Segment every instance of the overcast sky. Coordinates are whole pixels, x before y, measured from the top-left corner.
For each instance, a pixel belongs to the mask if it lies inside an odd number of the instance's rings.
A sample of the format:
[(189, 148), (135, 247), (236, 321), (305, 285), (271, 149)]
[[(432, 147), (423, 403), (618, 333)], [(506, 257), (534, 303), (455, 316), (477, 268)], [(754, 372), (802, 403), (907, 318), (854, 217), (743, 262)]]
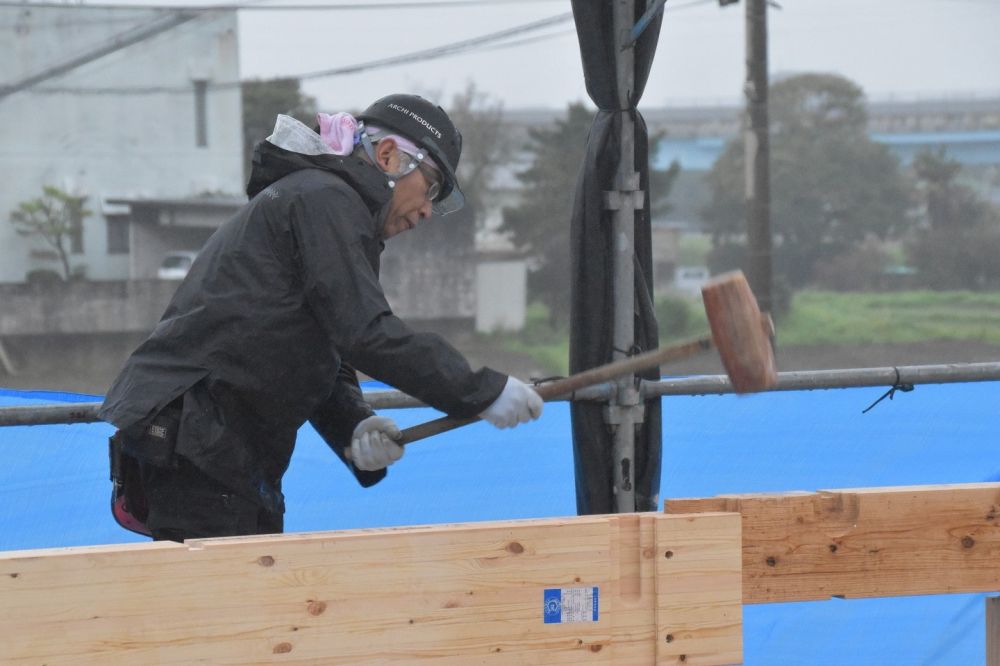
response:
[[(870, 97), (1000, 96), (1000, 0), (779, 0), (781, 7), (769, 11), (771, 75), (809, 71), (839, 72), (860, 83)], [(307, 12), (242, 11), (240, 15), (241, 66), (243, 78), (303, 74), (358, 64), (480, 37), (570, 12), (569, 0), (530, 0), (473, 7), (424, 8)], [(561, 108), (574, 101), (587, 100), (572, 19), (519, 35), (520, 46), (485, 49), (460, 55), (350, 74), (305, 80), (305, 91), (318, 98), (321, 108), (330, 111), (359, 108), (384, 93), (404, 91), (440, 92), (445, 100), (471, 81), (510, 109), (539, 106)], [(698, 103), (718, 104), (739, 101), (744, 73), (744, 11), (742, 3), (720, 8), (715, 0), (668, 0), (652, 74), (641, 107)]]

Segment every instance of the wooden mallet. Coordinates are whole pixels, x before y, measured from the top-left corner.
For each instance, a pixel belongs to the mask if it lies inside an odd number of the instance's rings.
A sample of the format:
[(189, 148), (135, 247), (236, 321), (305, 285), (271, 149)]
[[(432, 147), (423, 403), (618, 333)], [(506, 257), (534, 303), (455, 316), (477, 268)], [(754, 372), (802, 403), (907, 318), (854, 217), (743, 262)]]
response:
[[(561, 397), (586, 387), (610, 381), (698, 353), (714, 346), (720, 355), (723, 365), (737, 394), (764, 390), (777, 384), (777, 375), (771, 340), (773, 329), (768, 316), (762, 314), (742, 272), (736, 271), (720, 275), (708, 281), (702, 288), (703, 300), (711, 331), (711, 336), (661, 348), (623, 359), (535, 387), (538, 394), (545, 400)], [(398, 443), (406, 444), (478, 421), (478, 417), (463, 418), (444, 417), (402, 430)]]

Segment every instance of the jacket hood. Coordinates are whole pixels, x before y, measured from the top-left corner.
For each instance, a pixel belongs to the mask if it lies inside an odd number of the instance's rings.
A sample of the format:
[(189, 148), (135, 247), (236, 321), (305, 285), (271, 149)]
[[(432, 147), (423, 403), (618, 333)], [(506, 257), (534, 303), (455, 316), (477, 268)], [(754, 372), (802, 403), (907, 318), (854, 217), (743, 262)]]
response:
[(362, 158), (353, 156), (319, 155), (307, 155), (283, 149), (265, 140), (257, 143), (255, 147), (250, 178), (246, 190), (248, 197), (252, 198), (261, 191), (282, 178), (296, 171), (307, 169), (319, 169), (333, 173), (341, 178), (353, 189), (357, 191), (373, 214), (382, 209), (392, 196), (392, 191), (382, 173), (374, 166)]

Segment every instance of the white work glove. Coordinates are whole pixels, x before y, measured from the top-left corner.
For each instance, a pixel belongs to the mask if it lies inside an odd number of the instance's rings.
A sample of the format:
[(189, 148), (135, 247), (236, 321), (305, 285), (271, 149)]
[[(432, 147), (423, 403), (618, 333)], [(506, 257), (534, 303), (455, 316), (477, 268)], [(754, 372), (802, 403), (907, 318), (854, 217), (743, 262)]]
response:
[(509, 428), (539, 418), (543, 408), (543, 401), (536, 391), (514, 377), (508, 377), (505, 387), (497, 399), (478, 416), (498, 428)]
[(372, 471), (382, 469), (399, 459), (403, 454), (404, 448), (392, 440), (400, 439), (401, 432), (393, 420), (388, 417), (373, 415), (361, 421), (353, 431), (351, 444), (348, 455), (356, 468), (366, 471)]

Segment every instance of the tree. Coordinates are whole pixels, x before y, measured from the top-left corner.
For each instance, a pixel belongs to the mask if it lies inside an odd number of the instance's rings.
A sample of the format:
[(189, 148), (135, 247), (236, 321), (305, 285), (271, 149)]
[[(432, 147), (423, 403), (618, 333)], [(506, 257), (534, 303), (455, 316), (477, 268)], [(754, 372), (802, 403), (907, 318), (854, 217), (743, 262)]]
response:
[(495, 190), (495, 176), (498, 169), (511, 160), (512, 146), (503, 124), (503, 105), (501, 101), (491, 99), (489, 95), (478, 91), (473, 83), (469, 82), (464, 91), (454, 96), (447, 111), (450, 117), (463, 136), (463, 148), (458, 170), (458, 176), (466, 201), (466, 205), (477, 227), (483, 224), (486, 201)]
[(43, 193), (41, 197), (22, 202), (10, 214), (10, 219), (19, 235), (26, 236), (39, 236), (55, 250), (62, 266), (64, 279), (69, 280), (72, 274), (66, 240), (79, 233), (84, 219), (93, 213), (84, 207), (87, 197), (80, 197), (69, 194), (53, 186), (43, 186)]
[(501, 231), (509, 234), (515, 245), (530, 252), (533, 266), (528, 283), (530, 297), (547, 304), (553, 323), (568, 320), (570, 274), (569, 233), (577, 171), (584, 162), (586, 141), (594, 115), (580, 103), (569, 105), (566, 117), (556, 121), (552, 128), (529, 128), (529, 143), (524, 148), (530, 157), (531, 165), (516, 176), (523, 185), (522, 200), (518, 206), (504, 209)]
[[(818, 264), (859, 248), (870, 237), (882, 239), (899, 236), (906, 229), (909, 191), (896, 159), (886, 147), (872, 141), (867, 134), (867, 114), (861, 89), (840, 75), (805, 74), (786, 79), (771, 86), (771, 225), (775, 250), (774, 269), (776, 281), (796, 288), (813, 281)], [(701, 212), (714, 241), (709, 260), (713, 270), (744, 267), (746, 248), (744, 201), (744, 157), (743, 138), (731, 140), (707, 176), (713, 200)]]
[[(529, 130), (529, 142), (525, 149), (531, 162), (527, 169), (517, 174), (518, 180), (524, 185), (521, 204), (504, 209), (501, 231), (509, 233), (513, 242), (530, 253), (534, 268), (529, 275), (529, 295), (547, 305), (553, 324), (559, 324), (568, 320), (569, 312), (570, 274), (569, 234), (573, 203), (578, 172), (585, 159), (586, 142), (593, 120), (593, 113), (580, 103), (569, 105), (565, 118), (557, 120), (552, 128), (533, 128)], [(652, 192), (654, 210), (663, 211), (669, 206), (664, 200), (680, 167), (675, 162), (665, 171), (650, 171), (650, 188)], [(649, 141), (655, 144), (659, 134)]]
[(291, 116), (311, 127), (316, 124), (316, 99), (301, 92), (299, 78), (277, 78), (263, 80), (259, 79), (242, 82), (241, 86), (242, 94), (242, 113), (245, 173), (249, 174), (254, 146), (260, 141), (270, 135), (277, 115), (282, 114)]
[(1000, 211), (970, 188), (957, 182), (962, 167), (957, 161), (950, 159), (941, 151), (922, 151), (914, 158), (913, 169), (922, 198), (922, 224), (906, 247), (909, 259), (917, 269), (920, 281), (930, 287), (942, 289), (980, 289), (1000, 283)]

